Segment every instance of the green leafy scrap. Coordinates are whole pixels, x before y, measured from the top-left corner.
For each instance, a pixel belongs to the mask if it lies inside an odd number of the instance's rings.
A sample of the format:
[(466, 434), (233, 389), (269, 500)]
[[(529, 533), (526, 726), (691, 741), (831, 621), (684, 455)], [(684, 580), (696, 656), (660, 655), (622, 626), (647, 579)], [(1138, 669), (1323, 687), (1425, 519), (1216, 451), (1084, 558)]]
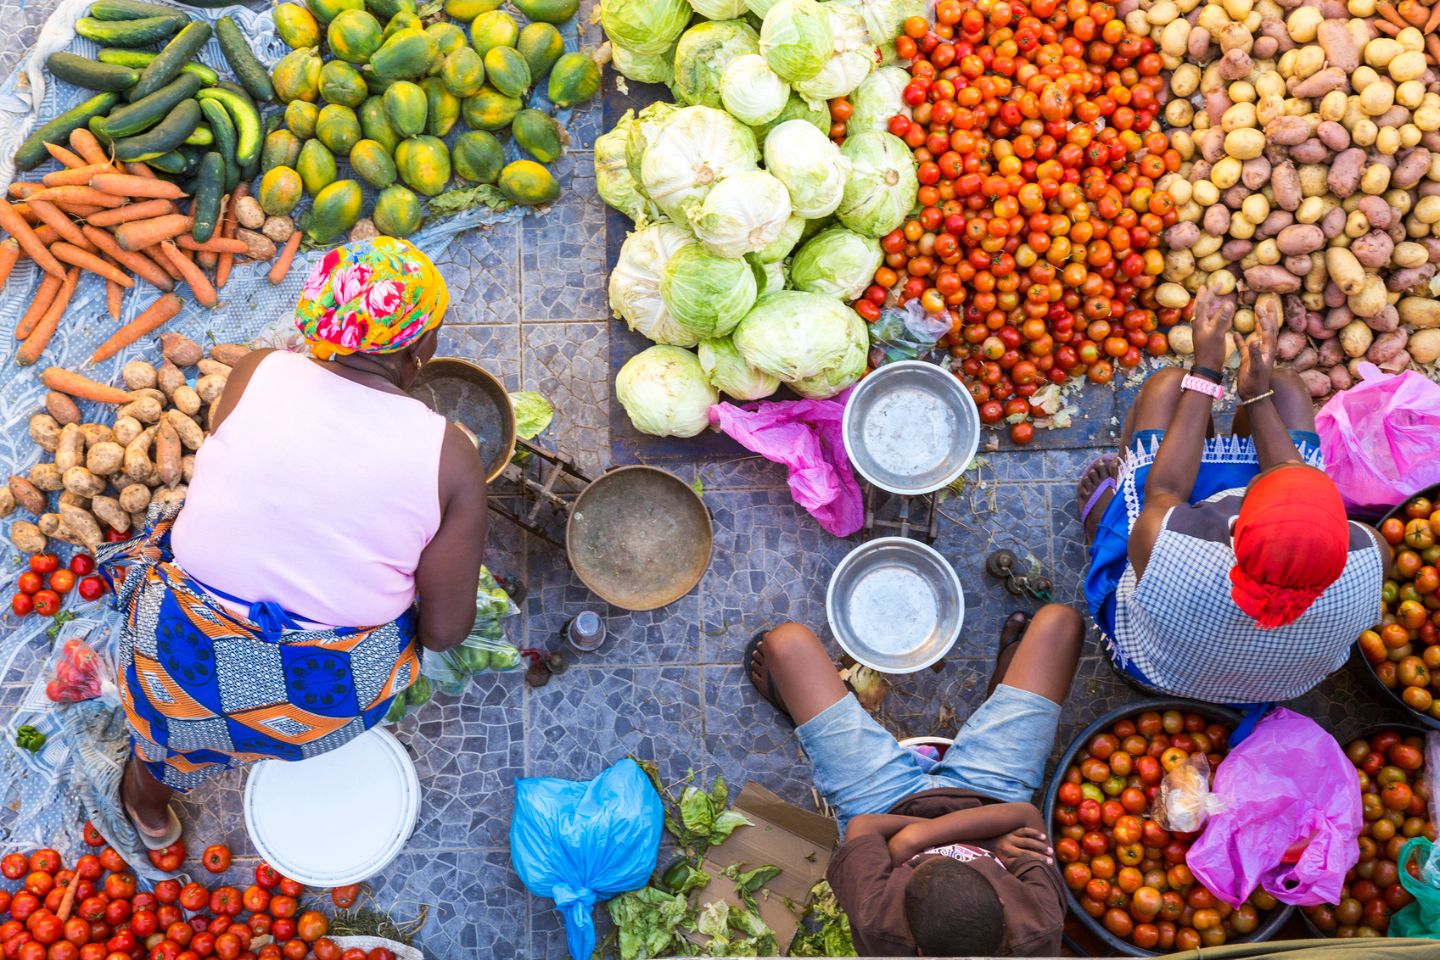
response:
[(554, 414), (553, 405), (541, 394), (530, 391), (522, 391), (509, 394), (515, 416), (517, 437), (527, 440), (533, 439), (547, 429), (553, 420)]
[(616, 931), (620, 960), (640, 960), (667, 955), (689, 955), (689, 944), (682, 933), (691, 923), (691, 910), (687, 896), (668, 894), (652, 885), (611, 898), (607, 906)]
[(810, 903), (802, 915), (800, 929), (790, 947), (789, 955), (796, 957), (857, 957), (848, 917), (838, 903), (828, 881), (822, 880), (812, 888)]
[(508, 209), (512, 204), (495, 185), (481, 184), (473, 187), (450, 189), (431, 199), (428, 204), (430, 219), (446, 216), (479, 206), (487, 206), (498, 212)]

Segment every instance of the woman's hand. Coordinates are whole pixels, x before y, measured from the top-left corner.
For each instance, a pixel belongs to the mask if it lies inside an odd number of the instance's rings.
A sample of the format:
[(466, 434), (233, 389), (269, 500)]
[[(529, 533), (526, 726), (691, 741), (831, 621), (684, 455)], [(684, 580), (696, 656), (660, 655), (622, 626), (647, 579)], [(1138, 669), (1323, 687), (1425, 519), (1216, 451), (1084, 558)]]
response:
[(1194, 314), (1192, 323), (1196, 365), (1216, 369), (1223, 367), (1226, 356), (1226, 343), (1235, 309), (1234, 301), (1217, 296), (1208, 286), (1200, 289), (1196, 296)]
[(1263, 296), (1256, 304), (1256, 329), (1247, 339), (1238, 332), (1232, 332), (1232, 340), (1240, 356), (1240, 364), (1237, 391), (1242, 401), (1254, 398), (1269, 391), (1277, 353), (1279, 328), (1281, 319), (1279, 297)]
[(1025, 856), (1035, 856), (1043, 859), (1048, 863), (1053, 863), (1053, 850), (1044, 831), (1029, 827), (1023, 827), (1006, 835), (994, 848), (994, 854), (1008, 870), (1011, 863)]

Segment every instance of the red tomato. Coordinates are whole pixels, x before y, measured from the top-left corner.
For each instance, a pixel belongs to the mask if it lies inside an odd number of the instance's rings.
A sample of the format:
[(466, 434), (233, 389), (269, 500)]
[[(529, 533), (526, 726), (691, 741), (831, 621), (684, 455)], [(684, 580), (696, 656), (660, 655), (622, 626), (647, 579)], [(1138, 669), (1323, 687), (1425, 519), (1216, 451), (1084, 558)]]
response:
[(298, 901), (292, 896), (282, 894), (273, 897), (270, 903), (270, 914), (277, 919), (287, 919), (294, 918), (298, 909)]
[(12, 596), (11, 604), (13, 612), (18, 616), (25, 616), (33, 612), (34, 606), (34, 600), (30, 595), (23, 593), (17, 593)]
[(341, 956), (341, 960), (367, 960), (367, 952), (360, 948), (352, 947), (344, 950)]
[(214, 955), (221, 960), (237, 960), (241, 952), (241, 946), (239, 938), (232, 933), (226, 932), (215, 939)]
[(46, 575), (52, 573), (58, 568), (59, 562), (56, 555), (49, 553), (33, 554), (29, 559), (29, 569), (37, 574)]
[(98, 857), (92, 854), (87, 854), (80, 857), (76, 862), (75, 873), (80, 879), (91, 881), (98, 880), (103, 874), (103, 868)]
[(186, 923), (182, 921), (178, 921), (168, 924), (164, 932), (166, 939), (172, 941), (183, 949), (190, 946), (195, 935), (195, 931)]
[(78, 577), (86, 576), (92, 573), (95, 569), (95, 563), (93, 557), (86, 553), (77, 552), (71, 559), (68, 565), (69, 570)]
[(194, 933), (189, 948), (202, 958), (209, 958), (214, 952), (216, 935), (206, 931), (199, 931)]
[(305, 890), (304, 885), (288, 878), (282, 877), (279, 884), (280, 893), (286, 896), (298, 898), (304, 894)]
[(202, 865), (211, 873), (222, 873), (229, 869), (231, 861), (231, 853), (227, 846), (219, 843), (206, 848), (201, 857)]
[(155, 886), (154, 895), (157, 901), (162, 904), (173, 904), (178, 902), (181, 889), (181, 885), (178, 880), (169, 879), (158, 882)]
[(143, 939), (158, 931), (158, 921), (154, 912), (149, 910), (137, 910), (129, 919), (130, 930), (139, 938)]
[(136, 891), (136, 882), (134, 876), (128, 873), (111, 873), (106, 878), (104, 888), (105, 895), (112, 900), (127, 900), (134, 896)]
[(36, 871), (27, 875), (24, 882), (25, 889), (40, 898), (44, 898), (51, 890), (55, 889), (55, 877), (49, 873)]
[(255, 868), (255, 881), (257, 885), (267, 889), (272, 889), (278, 886), (282, 879), (280, 874), (266, 862), (261, 860)]
[(74, 586), (76, 582), (76, 575), (67, 569), (61, 569), (50, 575), (49, 582), (49, 587), (57, 593), (63, 595), (69, 592)]
[(180, 891), (179, 900), (180, 905), (190, 912), (203, 910), (208, 906), (210, 898), (209, 891), (198, 883), (190, 882)]
[(54, 874), (62, 868), (62, 861), (58, 852), (49, 848), (42, 848), (31, 853), (28, 862), (30, 871), (36, 871)]
[(0, 874), (8, 879), (15, 880), (21, 879), (30, 870), (29, 861), (23, 854), (11, 853), (0, 860)]
[(122, 871), (127, 869), (128, 865), (118, 852), (107, 846), (100, 852), (100, 858), (101, 864), (106, 870), (113, 871)]
[(311, 944), (316, 960), (340, 960), (341, 950), (329, 937), (323, 937)]
[(213, 914), (233, 917), (239, 914), (243, 908), (241, 892), (232, 886), (222, 886), (212, 891), (210, 899), (210, 909)]
[(186, 848), (182, 839), (160, 850), (148, 850), (147, 855), (151, 862), (156, 868), (168, 873), (177, 872), (183, 865), (186, 855)]
[(96, 576), (87, 576), (79, 582), (78, 593), (83, 600), (90, 601), (97, 600), (107, 592), (108, 586), (103, 578)]
[(301, 914), (297, 919), (297, 932), (300, 939), (307, 943), (313, 943), (328, 932), (328, 919), (318, 911), (311, 910)]
[(129, 917), (132, 911), (129, 901), (125, 899), (116, 899), (106, 903), (104, 921), (113, 927), (124, 923)]
[(282, 954), (285, 960), (305, 960), (309, 953), (309, 946), (304, 941), (291, 939), (282, 946)]
[(20, 574), (17, 580), (17, 589), (22, 593), (28, 595), (33, 595), (42, 589), (45, 585), (42, 577), (38, 574), (32, 571), (27, 571)]
[(367, 960), (395, 960), (393, 952), (386, 948), (382, 947), (375, 947), (370, 950), (367, 955)]

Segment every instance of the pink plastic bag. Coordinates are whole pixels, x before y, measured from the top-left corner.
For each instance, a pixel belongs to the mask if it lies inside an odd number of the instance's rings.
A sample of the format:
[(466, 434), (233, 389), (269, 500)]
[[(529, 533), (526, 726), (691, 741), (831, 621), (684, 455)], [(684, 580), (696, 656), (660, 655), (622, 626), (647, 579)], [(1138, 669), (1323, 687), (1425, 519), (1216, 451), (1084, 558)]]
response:
[(1279, 707), (1258, 722), (1252, 733), (1218, 765), (1212, 789), (1224, 807), (1205, 822), (1202, 834), (1189, 849), (1187, 864), (1197, 878), (1220, 899), (1237, 907), (1259, 886), (1282, 902), (1303, 906), (1339, 902), (1346, 873), (1359, 859), (1355, 838), (1363, 825), (1360, 791), (1354, 768), (1337, 742), (1311, 719)]
[(809, 511), (824, 530), (838, 537), (850, 536), (863, 525), (863, 500), (843, 445), (842, 418), (848, 391), (828, 400), (805, 400), (756, 403), (741, 407), (723, 402), (709, 407), (710, 422), (746, 448), (788, 468), (788, 484), (794, 500)]
[(1334, 480), (1348, 509), (1359, 515), (1377, 516), (1421, 490), (1440, 481), (1440, 386), (1413, 370), (1389, 376), (1370, 363), (1359, 364), (1362, 381), (1328, 401), (1316, 417), (1327, 474)]

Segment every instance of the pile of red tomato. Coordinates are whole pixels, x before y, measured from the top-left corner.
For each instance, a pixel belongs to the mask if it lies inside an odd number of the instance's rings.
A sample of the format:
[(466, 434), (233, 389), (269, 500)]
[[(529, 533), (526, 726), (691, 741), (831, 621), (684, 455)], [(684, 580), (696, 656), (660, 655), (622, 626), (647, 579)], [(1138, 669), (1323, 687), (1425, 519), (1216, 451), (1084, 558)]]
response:
[(1345, 749), (1360, 778), (1364, 825), (1358, 838), (1359, 862), (1348, 872), (1340, 904), (1302, 908), (1313, 924), (1322, 932), (1335, 937), (1385, 937), (1392, 914), (1414, 900), (1400, 883), (1398, 861), (1400, 849), (1411, 837), (1423, 836), (1435, 842), (1437, 835), (1436, 824), (1427, 819), (1429, 795), (1424, 773), (1424, 738), (1388, 730), (1350, 742)]
[(53, 616), (60, 611), (66, 595), (75, 590), (84, 601), (94, 601), (106, 592), (107, 586), (103, 578), (94, 575), (95, 562), (89, 554), (77, 552), (63, 568), (55, 554), (43, 553), (30, 555), (27, 568), (17, 577), (16, 592), (12, 597), (12, 611), (21, 617), (33, 613), (43, 616)]
[[(305, 888), (262, 862), (255, 868), (254, 883), (243, 891), (227, 884), (209, 888), (197, 882), (160, 881), (151, 892), (138, 890), (136, 878), (120, 855), (87, 822), (84, 841), (96, 851), (80, 856), (68, 869), (55, 849), (11, 853), (0, 859), (0, 876), (17, 884), (0, 886), (0, 956), (5, 960), (282, 960), (395, 960), (390, 950), (343, 950), (327, 935), (330, 922), (322, 912), (300, 909)], [(186, 858), (183, 842), (148, 854), (153, 864), (167, 871), (179, 870)], [(200, 863), (214, 875), (230, 868), (230, 851), (221, 844), (205, 850)], [(337, 905), (353, 906), (356, 888), (339, 888), (331, 894)]]
[(1251, 933), (1260, 925), (1262, 914), (1278, 905), (1261, 889), (1238, 909), (1230, 907), (1197, 881), (1186, 864), (1187, 852), (1196, 835), (1165, 830), (1147, 814), (1166, 774), (1196, 753), (1206, 755), (1213, 769), (1227, 752), (1229, 730), (1197, 713), (1146, 711), (1092, 737), (1063, 773), (1054, 814), (1054, 848), (1066, 884), (1082, 910), (1113, 935), (1146, 950), (1169, 952), (1216, 946)]
[(1406, 503), (1401, 515), (1384, 520), (1379, 531), (1395, 551), (1392, 567), (1382, 589), (1382, 622), (1374, 629), (1363, 632), (1358, 640), (1359, 648), (1385, 687), (1397, 691), (1405, 704), (1418, 713), (1440, 720), (1440, 507), (1424, 497), (1415, 497)]
[[(1020, 445), (1033, 439), (1031, 399), (1042, 385), (1084, 376), (1100, 384), (1113, 379), (1115, 367), (1134, 368), (1145, 354), (1164, 355), (1169, 345), (1161, 330), (1192, 309), (1161, 309), (1153, 292), (1163, 266), (1159, 234), (1178, 220), (1174, 200), (1155, 183), (1180, 167), (1181, 157), (1155, 123), (1165, 83), (1153, 41), (1128, 32), (1110, 4), (1080, 0), (939, 0), (933, 24), (918, 16), (907, 20), (896, 47), (913, 77), (902, 94), (913, 115), (892, 117), (889, 130), (913, 148), (920, 183), (918, 215), (882, 239), (885, 260), (854, 309), (873, 322), (886, 302), (918, 300), (928, 313), (950, 317), (951, 329), (944, 339), (987, 424), (1009, 421), (1011, 440)], [(842, 99), (831, 102), (832, 135), (841, 138), (851, 105)]]

